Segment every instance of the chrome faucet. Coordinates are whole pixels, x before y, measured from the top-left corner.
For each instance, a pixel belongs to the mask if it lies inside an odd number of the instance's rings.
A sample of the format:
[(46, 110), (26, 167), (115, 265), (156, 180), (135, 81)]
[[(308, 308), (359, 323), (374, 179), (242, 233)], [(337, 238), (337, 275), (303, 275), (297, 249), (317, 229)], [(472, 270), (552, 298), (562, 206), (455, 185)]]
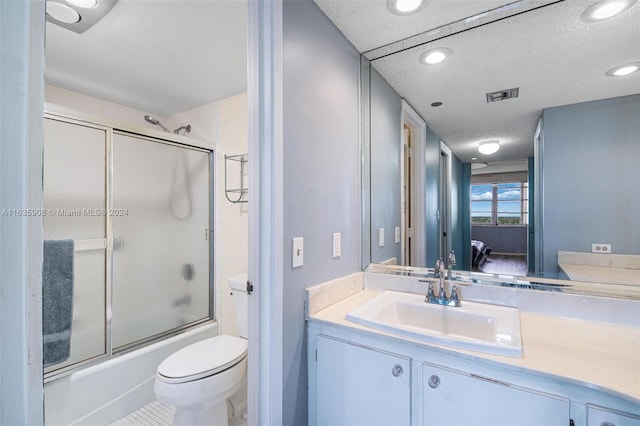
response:
[(440, 278), (441, 274), (441, 271), (444, 272), (444, 261), (440, 258), (438, 259), (437, 259), (434, 270), (434, 278)]
[(448, 264), (447, 268), (448, 270), (447, 275), (447, 279), (451, 279), (452, 269), (456, 264), (456, 259), (455, 255), (454, 250), (451, 250), (448, 255)]
[[(457, 287), (453, 284), (450, 297), (447, 296), (446, 288), (444, 260), (438, 259), (436, 262), (434, 274), (434, 278), (439, 278), (439, 291), (437, 297), (435, 294), (433, 283), (429, 283), (428, 293), (425, 297), (425, 302), (441, 305), (460, 307), (461, 303), (457, 291)], [(453, 265), (455, 265), (455, 256), (452, 251), (449, 255), (449, 264), (452, 266), (451, 258), (453, 257)]]

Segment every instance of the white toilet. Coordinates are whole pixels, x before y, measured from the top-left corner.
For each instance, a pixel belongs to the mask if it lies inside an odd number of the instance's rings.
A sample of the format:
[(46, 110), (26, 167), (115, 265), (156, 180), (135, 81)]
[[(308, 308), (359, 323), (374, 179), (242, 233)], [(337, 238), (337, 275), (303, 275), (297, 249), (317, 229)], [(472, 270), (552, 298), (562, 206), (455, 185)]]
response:
[(236, 307), (239, 337), (220, 335), (190, 345), (172, 354), (159, 365), (156, 376), (154, 388), (157, 401), (176, 408), (173, 424), (195, 426), (199, 425), (228, 426), (228, 404), (232, 407), (234, 415), (242, 414), (246, 408), (247, 334), (248, 320), (247, 316), (248, 304), (246, 291), (247, 273), (231, 277), (229, 281)]

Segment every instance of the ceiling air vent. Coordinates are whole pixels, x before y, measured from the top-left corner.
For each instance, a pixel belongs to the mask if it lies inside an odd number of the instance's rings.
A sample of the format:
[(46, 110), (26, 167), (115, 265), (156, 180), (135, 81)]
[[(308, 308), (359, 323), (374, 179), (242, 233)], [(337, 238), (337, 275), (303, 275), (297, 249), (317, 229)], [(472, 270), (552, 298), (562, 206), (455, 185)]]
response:
[(504, 100), (518, 97), (519, 92), (519, 88), (513, 88), (511, 89), (507, 89), (489, 93), (486, 94), (487, 103), (500, 101)]

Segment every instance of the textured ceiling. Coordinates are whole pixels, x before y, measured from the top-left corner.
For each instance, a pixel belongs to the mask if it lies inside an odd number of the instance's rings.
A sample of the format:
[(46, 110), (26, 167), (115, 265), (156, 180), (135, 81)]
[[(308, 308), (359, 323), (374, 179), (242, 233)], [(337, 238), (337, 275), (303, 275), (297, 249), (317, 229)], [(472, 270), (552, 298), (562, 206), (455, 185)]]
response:
[[(425, 120), (463, 162), (470, 162), (473, 156), (481, 161), (511, 160), (533, 155), (533, 140), (535, 129), (543, 108), (640, 93), (640, 71), (626, 77), (611, 78), (604, 75), (607, 70), (623, 63), (640, 61), (640, 2), (619, 16), (604, 21), (592, 23), (581, 22), (580, 15), (594, 1), (567, 0), (471, 30), (373, 61), (373, 66)], [(454, 51), (454, 56), (439, 65), (425, 66), (418, 62), (419, 54), (432, 47), (446, 47)], [(493, 103), (486, 103), (486, 93), (515, 87), (520, 87), (519, 98)], [(489, 139), (500, 139), (502, 147), (496, 154), (485, 156), (477, 152), (477, 142)], [(356, 3), (363, 8), (377, 8), (380, 2), (362, 1)], [(406, 26), (412, 26), (409, 21), (421, 19), (416, 15), (405, 16)], [(378, 31), (371, 31), (371, 39), (379, 39)], [(436, 109), (429, 105), (437, 101), (444, 103)], [(344, 34), (355, 31), (340, 27)], [(344, 14), (350, 14), (351, 3)], [(362, 25), (352, 21), (361, 30)], [(425, 13), (431, 5), (420, 12)], [(361, 40), (350, 40), (355, 44)]]
[(425, 0), (426, 5), (414, 14), (407, 16), (401, 16), (390, 13), (386, 0), (313, 0), (361, 53), (450, 23), (512, 2), (515, 0), (457, 0), (453, 2), (449, 0)]
[(129, 106), (162, 116), (168, 116), (246, 91), (246, 28), (247, 0), (168, 0), (162, 1), (120, 0), (104, 18), (83, 34), (77, 34), (47, 21), (46, 46), (46, 83)]

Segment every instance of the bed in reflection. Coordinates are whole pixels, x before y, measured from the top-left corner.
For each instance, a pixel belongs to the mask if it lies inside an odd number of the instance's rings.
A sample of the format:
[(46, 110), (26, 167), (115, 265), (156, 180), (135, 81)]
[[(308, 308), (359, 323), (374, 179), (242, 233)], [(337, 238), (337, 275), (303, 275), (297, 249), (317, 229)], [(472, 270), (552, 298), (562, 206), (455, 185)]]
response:
[(476, 240), (471, 240), (472, 252), (472, 267), (475, 270), (479, 269), (486, 261), (491, 252), (491, 248), (483, 242)]

